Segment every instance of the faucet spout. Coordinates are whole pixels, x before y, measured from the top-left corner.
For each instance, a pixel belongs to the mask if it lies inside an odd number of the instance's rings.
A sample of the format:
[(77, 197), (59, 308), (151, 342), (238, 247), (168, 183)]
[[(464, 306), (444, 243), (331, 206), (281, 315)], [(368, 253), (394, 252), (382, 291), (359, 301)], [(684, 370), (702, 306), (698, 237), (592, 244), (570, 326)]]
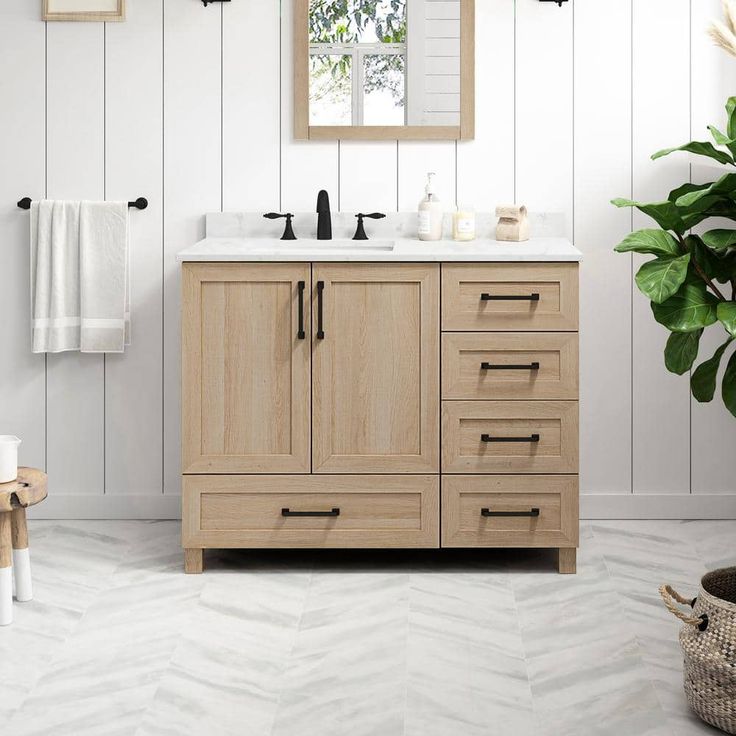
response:
[(318, 215), (317, 240), (332, 240), (331, 214), (330, 209), (329, 196), (326, 190), (320, 190), (318, 194), (316, 210)]

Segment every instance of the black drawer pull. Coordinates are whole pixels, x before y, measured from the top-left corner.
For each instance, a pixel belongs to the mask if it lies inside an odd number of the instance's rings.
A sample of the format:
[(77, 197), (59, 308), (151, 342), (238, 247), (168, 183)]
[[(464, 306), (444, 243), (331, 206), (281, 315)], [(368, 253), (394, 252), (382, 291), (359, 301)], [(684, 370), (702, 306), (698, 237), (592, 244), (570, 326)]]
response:
[(488, 508), (481, 508), (481, 517), (538, 517), (540, 513), (539, 508), (533, 508), (528, 511), (493, 511)]
[(285, 517), (336, 517), (340, 515), (340, 508), (333, 508), (329, 511), (293, 511), (288, 508), (281, 508), (281, 515)]
[(487, 362), (481, 362), (481, 370), (527, 370), (534, 371), (539, 370), (540, 366), (539, 362), (533, 362), (529, 364), (494, 364)]
[(305, 281), (301, 280), (298, 283), (298, 292), (299, 296), (298, 307), (298, 326), (297, 339), (305, 339), (304, 320), (304, 301)]
[(498, 442), (523, 442), (536, 443), (540, 441), (540, 434), (535, 433), (527, 437), (508, 437), (492, 436), (488, 434), (481, 434), (481, 441), (485, 443)]
[(317, 330), (316, 339), (324, 339), (323, 318), (323, 301), (324, 281), (319, 280), (317, 283), (318, 319)]
[(491, 301), (495, 300), (504, 301), (531, 301), (536, 302), (540, 300), (540, 296), (539, 293), (532, 293), (528, 295), (496, 295), (488, 293), (482, 293), (480, 297), (482, 301)]

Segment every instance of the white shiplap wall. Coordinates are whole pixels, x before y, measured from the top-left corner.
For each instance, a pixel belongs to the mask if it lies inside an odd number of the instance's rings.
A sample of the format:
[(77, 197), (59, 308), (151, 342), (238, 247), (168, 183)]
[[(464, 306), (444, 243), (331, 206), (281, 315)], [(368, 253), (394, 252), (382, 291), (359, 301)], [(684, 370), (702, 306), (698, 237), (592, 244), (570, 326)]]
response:
[[(719, 0), (573, 0), (563, 6), (531, 0), (477, 0), (477, 138), (471, 142), (303, 143), (291, 138), (291, 1), (239, 0), (204, 8), (199, 0), (127, 0), (128, 20), (121, 24), (42, 24), (37, 2), (3, 3), (0, 9), (0, 297), (0, 431), (22, 436), (21, 462), (47, 468), (53, 494), (39, 510), (47, 516), (164, 516), (177, 514), (179, 483), (179, 283), (174, 254), (203, 235), (203, 213), (211, 210), (312, 209), (318, 188), (328, 188), (340, 209), (413, 209), (421, 196), (426, 169), (437, 171), (443, 201), (468, 203), (485, 210), (516, 199), (535, 210), (564, 212), (568, 234), (586, 254), (581, 273), (581, 465), (582, 511), (585, 516), (715, 516), (736, 514), (736, 422), (717, 404), (701, 406), (691, 402), (686, 379), (665, 373), (660, 350), (667, 335), (652, 321), (647, 304), (631, 286), (635, 259), (610, 252), (623, 235), (645, 221), (607, 204), (612, 196), (661, 197), (672, 183), (707, 175), (676, 156), (653, 164), (647, 157), (655, 149), (705, 135), (705, 124), (720, 121), (726, 95), (736, 91), (736, 62), (713, 49), (704, 34), (708, 19), (719, 14)], [(29, 342), (27, 215), (14, 206), (25, 195), (35, 198), (150, 198), (149, 210), (133, 213), (133, 343), (123, 356), (31, 355)]]

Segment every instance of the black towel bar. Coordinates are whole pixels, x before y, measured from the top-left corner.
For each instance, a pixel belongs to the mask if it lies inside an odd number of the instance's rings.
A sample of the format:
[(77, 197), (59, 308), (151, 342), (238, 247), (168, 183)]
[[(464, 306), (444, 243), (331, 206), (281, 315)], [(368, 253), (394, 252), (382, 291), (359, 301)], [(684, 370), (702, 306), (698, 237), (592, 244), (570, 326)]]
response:
[[(128, 207), (130, 208), (134, 207), (140, 210), (146, 209), (148, 205), (148, 200), (142, 196), (133, 201), (128, 201)], [(17, 202), (17, 206), (22, 209), (26, 210), (30, 209), (32, 200), (28, 197), (25, 197)]]

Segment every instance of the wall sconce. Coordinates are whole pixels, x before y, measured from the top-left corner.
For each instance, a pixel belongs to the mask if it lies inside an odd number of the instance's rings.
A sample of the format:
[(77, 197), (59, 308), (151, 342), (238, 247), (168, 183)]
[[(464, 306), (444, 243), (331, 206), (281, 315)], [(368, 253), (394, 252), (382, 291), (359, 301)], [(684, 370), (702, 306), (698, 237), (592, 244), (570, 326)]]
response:
[(202, 0), (202, 2), (205, 7), (209, 4), (215, 2), (229, 2), (232, 0)]
[(556, 2), (560, 8), (561, 7), (563, 2), (568, 2), (568, 0), (538, 0), (541, 2)]

